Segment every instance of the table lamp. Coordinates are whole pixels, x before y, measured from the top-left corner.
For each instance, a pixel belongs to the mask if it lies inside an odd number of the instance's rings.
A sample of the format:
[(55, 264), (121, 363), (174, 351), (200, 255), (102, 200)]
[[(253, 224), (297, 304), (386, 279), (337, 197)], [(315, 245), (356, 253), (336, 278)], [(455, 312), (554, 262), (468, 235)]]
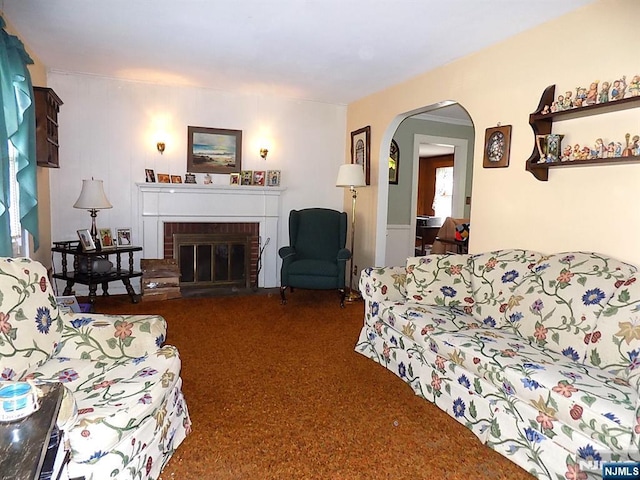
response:
[(112, 208), (112, 206), (105, 195), (102, 180), (94, 180), (93, 178), (90, 180), (86, 179), (82, 181), (82, 189), (79, 197), (73, 206), (75, 208), (89, 210), (92, 220), (92, 224), (90, 232), (94, 242), (97, 242), (97, 232), (96, 221), (97, 211), (101, 209), (107, 209)]

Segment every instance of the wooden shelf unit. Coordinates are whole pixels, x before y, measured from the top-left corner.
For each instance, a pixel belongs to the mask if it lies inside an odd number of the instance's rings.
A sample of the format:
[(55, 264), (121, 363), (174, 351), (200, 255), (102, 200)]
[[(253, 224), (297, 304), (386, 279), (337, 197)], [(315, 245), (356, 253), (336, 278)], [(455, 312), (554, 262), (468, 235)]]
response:
[(526, 162), (526, 170), (530, 172), (540, 181), (547, 181), (549, 168), (606, 165), (614, 165), (636, 163), (640, 163), (640, 156), (635, 156), (591, 159), (559, 162), (553, 162), (539, 163), (540, 155), (536, 145), (536, 135), (551, 135), (553, 123), (578, 118), (620, 111), (627, 109), (640, 107), (640, 97), (632, 97), (600, 104), (588, 105), (550, 113), (542, 114), (543, 109), (553, 103), (555, 98), (555, 85), (551, 85), (544, 90), (536, 111), (530, 114), (529, 122), (534, 134), (534, 144), (532, 154)]

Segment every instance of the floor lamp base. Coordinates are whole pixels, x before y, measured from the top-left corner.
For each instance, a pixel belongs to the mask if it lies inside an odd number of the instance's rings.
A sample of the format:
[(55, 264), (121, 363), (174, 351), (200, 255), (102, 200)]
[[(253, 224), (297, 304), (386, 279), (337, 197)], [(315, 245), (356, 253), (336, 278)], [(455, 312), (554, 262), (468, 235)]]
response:
[(362, 300), (362, 297), (360, 293), (356, 290), (351, 290), (347, 292), (345, 299), (345, 301), (349, 303), (353, 303)]

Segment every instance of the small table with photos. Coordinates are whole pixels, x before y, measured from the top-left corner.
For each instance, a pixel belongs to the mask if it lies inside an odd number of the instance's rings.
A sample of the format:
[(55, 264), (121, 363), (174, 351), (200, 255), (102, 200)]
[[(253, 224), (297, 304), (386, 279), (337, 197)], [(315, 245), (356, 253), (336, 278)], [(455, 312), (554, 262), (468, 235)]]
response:
[[(95, 303), (98, 285), (102, 285), (103, 296), (108, 296), (108, 283), (115, 281), (122, 281), (133, 303), (138, 303), (139, 299), (132, 286), (130, 280), (142, 276), (142, 272), (134, 269), (134, 253), (142, 250), (141, 246), (123, 246), (85, 251), (79, 241), (66, 241), (62, 242), (55, 242), (52, 251), (61, 255), (62, 272), (53, 274), (53, 278), (66, 281), (66, 286), (63, 295), (72, 295), (72, 287), (77, 283), (89, 286), (89, 301), (92, 307)], [(122, 266), (122, 254), (128, 254), (128, 265)], [(112, 267), (108, 258), (114, 254), (116, 258), (116, 265)], [(73, 257), (73, 269), (69, 270), (69, 262), (68, 255)]]

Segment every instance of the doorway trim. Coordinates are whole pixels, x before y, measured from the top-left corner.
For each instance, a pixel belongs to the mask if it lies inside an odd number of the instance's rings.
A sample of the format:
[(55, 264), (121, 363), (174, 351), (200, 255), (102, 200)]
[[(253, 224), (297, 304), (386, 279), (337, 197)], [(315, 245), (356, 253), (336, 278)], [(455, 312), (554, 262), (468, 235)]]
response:
[[(444, 137), (420, 134), (415, 134), (413, 148), (413, 170), (412, 187), (411, 210), (413, 213), (411, 217), (411, 231), (416, 232), (416, 218), (417, 206), (419, 171), (420, 156), (419, 152), (421, 144), (435, 144), (451, 146), (454, 148), (454, 173), (452, 199), (452, 215), (455, 219), (464, 217), (465, 206), (468, 176), (468, 140), (459, 138)], [(410, 239), (410, 243), (407, 247), (409, 252), (413, 252), (415, 239), (413, 235)]]

